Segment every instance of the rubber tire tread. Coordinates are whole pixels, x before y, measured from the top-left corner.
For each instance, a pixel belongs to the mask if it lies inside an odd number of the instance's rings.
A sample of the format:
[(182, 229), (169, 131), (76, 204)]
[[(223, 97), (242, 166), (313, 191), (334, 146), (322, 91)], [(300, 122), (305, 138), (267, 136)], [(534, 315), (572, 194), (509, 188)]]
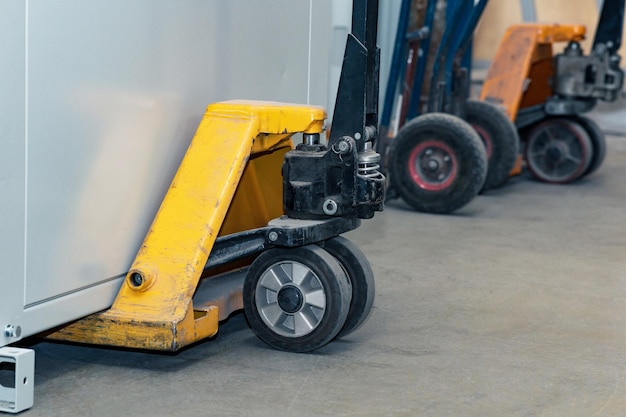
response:
[(589, 166), (582, 176), (586, 176), (596, 171), (602, 164), (606, 156), (607, 145), (604, 133), (596, 122), (587, 117), (579, 115), (571, 119), (580, 124), (588, 134), (591, 140), (593, 149), (592, 158)]
[(487, 175), (482, 191), (498, 188), (503, 185), (508, 180), (510, 173), (514, 167), (520, 148), (520, 138), (516, 127), (500, 107), (492, 103), (478, 100), (468, 100), (466, 104), (466, 115), (465, 120), (472, 125), (477, 125), (484, 129), (490, 137), (492, 145), (491, 156), (488, 157), (488, 166)]
[[(341, 330), (348, 315), (352, 292), (350, 282), (338, 260), (316, 244), (295, 248), (273, 248), (262, 253), (252, 264), (244, 280), (243, 295), (244, 313), (252, 330), (261, 340), (275, 349), (292, 352), (308, 352), (319, 348), (332, 341)], [(263, 273), (269, 268), (280, 261), (294, 261), (304, 264), (317, 275), (325, 289), (326, 301), (326, 309), (318, 326), (306, 335), (298, 337), (288, 337), (276, 333), (269, 328), (261, 318), (256, 305), (256, 287)]]
[[(577, 121), (570, 117), (552, 117), (544, 119), (532, 126), (526, 135), (524, 157), (527, 169), (536, 180), (547, 183), (554, 184), (566, 184), (574, 182), (580, 179), (587, 171), (591, 164), (593, 156), (593, 145), (590, 135), (584, 127)], [(542, 129), (551, 124), (561, 124), (561, 126), (568, 126), (569, 131), (578, 136), (580, 144), (587, 148), (591, 154), (583, 167), (578, 171), (573, 173), (568, 177), (556, 180), (556, 179), (547, 177), (544, 173), (536, 169), (533, 162), (529, 158), (529, 154), (532, 144), (533, 139), (542, 132)]]
[(375, 285), (374, 274), (367, 258), (357, 245), (342, 236), (337, 236), (320, 244), (324, 249), (339, 261), (350, 281), (352, 288), (352, 297), (346, 322), (336, 338), (345, 337), (360, 328), (368, 319), (372, 308), (375, 296)]
[[(482, 188), (487, 174), (487, 158), (484, 145), (479, 136), (467, 122), (453, 115), (441, 113), (426, 113), (415, 118), (401, 128), (396, 137), (392, 140), (390, 148), (389, 169), (391, 186), (395, 189), (405, 202), (418, 211), (430, 213), (446, 214), (454, 212), (469, 203), (479, 192)], [(440, 191), (431, 191), (422, 189), (410, 176), (407, 165), (411, 150), (421, 142), (434, 139), (442, 141), (455, 151), (459, 167), (457, 178), (450, 187)]]

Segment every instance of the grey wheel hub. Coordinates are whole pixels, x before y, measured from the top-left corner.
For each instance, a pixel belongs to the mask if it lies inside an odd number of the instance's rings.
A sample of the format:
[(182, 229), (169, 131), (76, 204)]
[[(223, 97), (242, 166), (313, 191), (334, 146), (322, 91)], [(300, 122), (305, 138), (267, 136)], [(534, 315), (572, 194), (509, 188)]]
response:
[(305, 336), (317, 328), (323, 317), (326, 307), (326, 297), (322, 283), (315, 273), (305, 265), (294, 261), (283, 261), (270, 266), (260, 277), (256, 291), (256, 306), (264, 323), (276, 333), (288, 337), (300, 337)]

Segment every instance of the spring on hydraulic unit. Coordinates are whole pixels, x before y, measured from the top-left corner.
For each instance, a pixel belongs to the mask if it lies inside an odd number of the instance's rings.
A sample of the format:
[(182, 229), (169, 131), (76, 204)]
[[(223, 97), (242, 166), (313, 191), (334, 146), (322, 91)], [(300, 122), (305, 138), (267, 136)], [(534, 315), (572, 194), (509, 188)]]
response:
[(380, 166), (381, 156), (370, 148), (358, 153), (357, 158), (358, 167), (357, 174), (359, 176), (367, 179), (374, 178), (379, 178), (383, 175), (379, 172)]

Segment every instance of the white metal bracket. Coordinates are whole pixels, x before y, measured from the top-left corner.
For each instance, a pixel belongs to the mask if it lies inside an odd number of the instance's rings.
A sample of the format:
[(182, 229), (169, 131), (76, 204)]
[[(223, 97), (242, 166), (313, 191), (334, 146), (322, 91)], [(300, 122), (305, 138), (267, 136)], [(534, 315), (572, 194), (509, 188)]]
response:
[(17, 413), (32, 407), (34, 402), (34, 376), (35, 354), (33, 350), (13, 347), (0, 347), (0, 412)]

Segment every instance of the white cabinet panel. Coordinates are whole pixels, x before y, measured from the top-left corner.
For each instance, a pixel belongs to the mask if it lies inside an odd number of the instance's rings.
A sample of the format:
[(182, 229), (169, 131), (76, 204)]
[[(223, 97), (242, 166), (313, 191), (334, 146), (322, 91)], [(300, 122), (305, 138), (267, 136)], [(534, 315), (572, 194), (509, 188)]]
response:
[[(330, 0), (227, 0), (26, 0), (0, 0), (1, 110), (0, 190), (2, 194), (0, 248), (0, 276), (4, 285), (9, 281), (17, 286), (15, 305), (0, 304), (0, 328), (9, 320), (10, 312), (25, 311), (27, 335), (107, 307), (122, 276), (128, 269), (206, 107), (211, 102), (239, 98), (269, 100), (326, 105)], [(89, 303), (75, 303), (81, 293), (89, 294)], [(98, 287), (104, 290), (99, 300)]]
[(25, 155), (26, 149), (25, 134), (25, 43), (25, 4), (20, 1), (0, 1), (0, 57), (12, 57), (0, 63), (0, 269), (0, 347), (11, 342), (4, 334), (5, 325), (22, 325), (22, 314), (24, 302), (24, 245), (25, 223)]

